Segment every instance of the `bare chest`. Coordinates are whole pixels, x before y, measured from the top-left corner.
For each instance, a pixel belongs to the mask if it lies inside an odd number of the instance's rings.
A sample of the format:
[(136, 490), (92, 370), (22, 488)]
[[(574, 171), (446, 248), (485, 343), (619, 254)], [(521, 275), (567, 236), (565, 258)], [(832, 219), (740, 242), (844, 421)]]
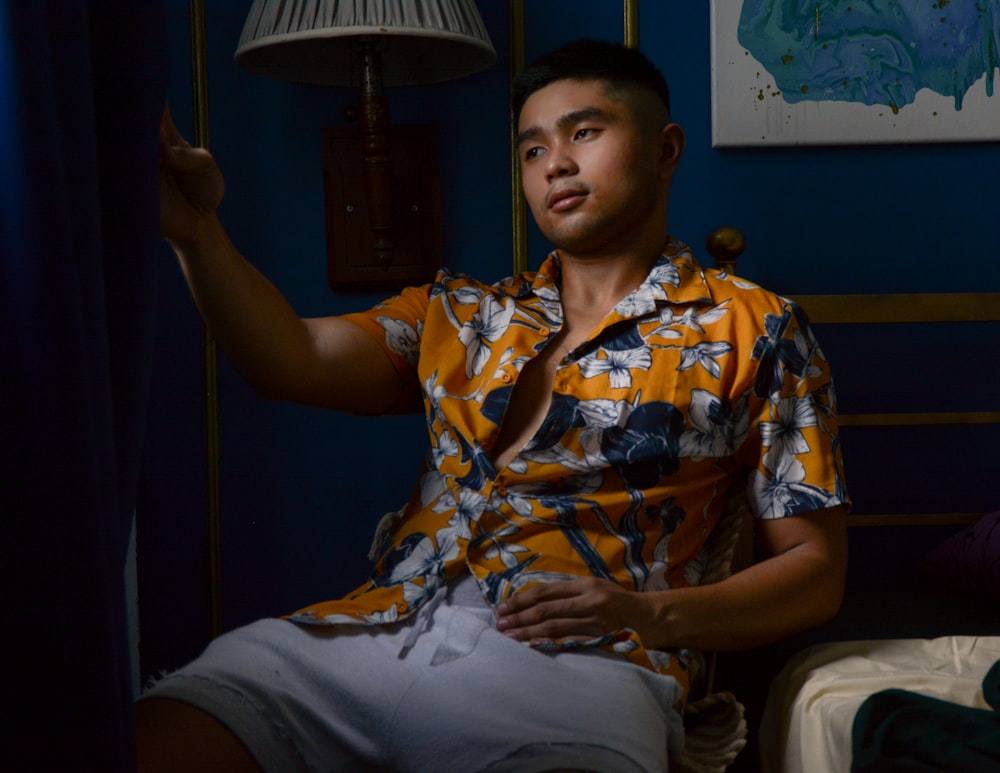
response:
[(560, 364), (567, 355), (586, 340), (586, 332), (592, 330), (603, 314), (593, 321), (585, 318), (574, 325), (567, 324), (542, 352), (525, 364), (513, 389), (508, 406), (503, 418), (498, 438), (493, 449), (493, 465), (499, 470), (505, 468), (536, 433), (541, 426), (550, 408), (555, 375)]

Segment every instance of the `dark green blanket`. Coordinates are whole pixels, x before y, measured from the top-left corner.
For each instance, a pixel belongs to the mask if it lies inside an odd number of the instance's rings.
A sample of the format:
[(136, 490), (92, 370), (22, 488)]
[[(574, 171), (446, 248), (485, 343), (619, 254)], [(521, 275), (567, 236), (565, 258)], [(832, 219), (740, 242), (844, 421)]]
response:
[(852, 771), (858, 773), (997, 773), (1000, 769), (1000, 661), (991, 667), (983, 682), (984, 698), (993, 710), (971, 708), (903, 690), (891, 689), (875, 693), (864, 702), (856, 714), (852, 730)]

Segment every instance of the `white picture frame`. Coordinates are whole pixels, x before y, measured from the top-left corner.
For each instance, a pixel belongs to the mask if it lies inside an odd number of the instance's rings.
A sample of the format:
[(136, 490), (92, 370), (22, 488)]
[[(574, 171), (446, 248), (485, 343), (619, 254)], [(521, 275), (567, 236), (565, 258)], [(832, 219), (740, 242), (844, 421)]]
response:
[[(962, 22), (962, 6), (977, 0), (952, 0), (948, 3), (933, 3), (916, 0), (870, 0), (864, 4), (849, 0), (772, 0), (711, 0), (712, 94), (712, 145), (718, 147), (927, 142), (963, 142), (1000, 140), (1000, 67), (994, 67), (991, 79), (984, 73), (962, 94), (958, 110), (955, 97), (920, 86), (907, 104), (866, 104), (841, 98), (820, 98), (849, 83), (846, 76), (832, 88), (817, 85), (829, 77), (831, 57), (826, 57), (826, 72), (821, 72), (817, 47), (847, 46), (847, 36), (837, 39), (832, 30), (848, 30), (844, 18), (853, 21), (852, 13), (877, 11), (881, 2), (896, 13), (940, 13), (936, 23), (947, 24), (950, 12), (955, 14), (948, 32), (956, 40), (968, 40), (970, 35), (990, 36), (994, 62), (1000, 63), (1000, 2), (985, 0), (986, 12), (978, 14), (978, 21)], [(759, 33), (771, 24), (754, 24), (757, 53), (767, 54), (779, 47), (790, 63), (797, 57), (811, 64), (798, 67), (800, 75), (812, 74), (816, 88), (810, 95), (806, 84), (801, 87), (802, 96), (785, 93), (780, 81), (791, 81), (780, 59), (764, 63), (740, 42), (739, 25), (746, 4), (749, 18), (760, 21), (753, 15), (782, 13), (772, 25), (776, 32), (773, 46)], [(900, 66), (899, 59), (917, 51), (922, 43), (918, 36), (880, 40), (873, 24), (850, 31), (850, 45), (864, 46), (864, 58), (857, 58), (869, 73), (883, 67), (878, 57), (883, 54), (897, 61), (886, 63), (886, 69)], [(846, 67), (844, 56), (836, 56), (833, 65)], [(866, 77), (855, 68), (853, 84)], [(917, 25), (903, 25), (897, 17), (898, 26), (912, 32)], [(929, 19), (921, 22), (930, 41)], [(989, 30), (970, 28), (975, 24), (995, 26)], [(813, 6), (816, 18), (801, 9)], [(947, 46), (947, 41), (932, 40), (935, 46)], [(920, 72), (903, 74), (919, 80)]]

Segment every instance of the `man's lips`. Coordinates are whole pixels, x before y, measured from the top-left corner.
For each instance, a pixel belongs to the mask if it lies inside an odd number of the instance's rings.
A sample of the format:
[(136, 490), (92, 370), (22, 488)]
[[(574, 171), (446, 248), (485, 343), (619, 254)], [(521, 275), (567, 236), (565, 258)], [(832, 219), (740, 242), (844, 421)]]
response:
[(570, 189), (568, 188), (554, 191), (549, 194), (547, 204), (549, 208), (555, 211), (564, 211), (573, 208), (583, 201), (587, 194), (586, 190), (575, 188)]

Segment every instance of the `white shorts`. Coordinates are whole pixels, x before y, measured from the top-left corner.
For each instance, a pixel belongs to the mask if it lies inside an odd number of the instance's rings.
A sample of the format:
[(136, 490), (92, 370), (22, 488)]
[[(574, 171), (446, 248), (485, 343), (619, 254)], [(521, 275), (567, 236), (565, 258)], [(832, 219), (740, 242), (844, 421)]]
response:
[(142, 696), (171, 698), (193, 704), (215, 716), (242, 740), (265, 771), (412, 771), (469, 773), (476, 771), (529, 773), (560, 768), (638, 773), (667, 770), (667, 747), (677, 750), (684, 740), (681, 719), (674, 707), (681, 691), (676, 681), (599, 650), (545, 654), (501, 634), (473, 579), (465, 578), (451, 588), (409, 650), (400, 654), (416, 623), (411, 620), (386, 626), (308, 627), (277, 619), (263, 620), (216, 638), (199, 658), (151, 686)]

